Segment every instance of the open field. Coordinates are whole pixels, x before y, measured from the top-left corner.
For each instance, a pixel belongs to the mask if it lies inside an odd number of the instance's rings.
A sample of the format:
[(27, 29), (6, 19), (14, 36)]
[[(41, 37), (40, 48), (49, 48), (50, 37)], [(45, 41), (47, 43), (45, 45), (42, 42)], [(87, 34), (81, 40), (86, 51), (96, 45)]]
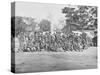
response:
[(88, 49), (83, 52), (37, 52), (33, 53), (35, 52), (31, 53), (30, 52), (24, 53), (16, 53), (15, 57), (16, 59), (15, 58), (16, 64), (14, 65), (16, 65), (15, 69), (17, 73), (24, 72), (38, 72), (47, 71), (51, 71), (66, 70), (70, 70), (85, 69), (92, 69), (97, 68), (97, 49), (96, 47), (92, 47)]

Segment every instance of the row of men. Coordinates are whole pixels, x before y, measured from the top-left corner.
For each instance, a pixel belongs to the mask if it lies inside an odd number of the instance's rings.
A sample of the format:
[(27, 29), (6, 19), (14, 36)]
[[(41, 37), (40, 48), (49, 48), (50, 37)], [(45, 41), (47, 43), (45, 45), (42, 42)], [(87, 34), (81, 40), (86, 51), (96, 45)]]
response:
[(61, 52), (62, 51), (79, 51), (79, 52), (84, 50), (90, 46), (94, 45), (93, 44), (92, 39), (89, 37), (84, 33), (83, 33), (79, 36), (78, 34), (72, 33), (68, 34), (58, 33), (51, 34), (50, 32), (45, 32), (45, 34), (41, 32), (36, 32), (30, 35), (25, 35), (25, 33), (23, 33), (19, 35), (20, 43), (20, 47), (19, 51), (25, 52), (29, 52), (42, 51), (46, 51), (59, 52), (59, 48)]

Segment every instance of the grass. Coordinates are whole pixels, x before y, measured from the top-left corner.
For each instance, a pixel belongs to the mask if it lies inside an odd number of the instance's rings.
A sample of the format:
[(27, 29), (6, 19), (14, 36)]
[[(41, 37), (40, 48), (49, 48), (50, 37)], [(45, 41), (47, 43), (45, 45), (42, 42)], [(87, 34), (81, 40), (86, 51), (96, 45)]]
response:
[(88, 48), (90, 49), (83, 51), (85, 52), (36, 52), (30, 53), (32, 52), (16, 53), (15, 56), (16, 59), (15, 60), (15, 69), (17, 73), (30, 72), (38, 72), (49, 71), (53, 71), (66, 70), (70, 70), (85, 69), (92, 69), (97, 68), (97, 48), (93, 47), (92, 48)]

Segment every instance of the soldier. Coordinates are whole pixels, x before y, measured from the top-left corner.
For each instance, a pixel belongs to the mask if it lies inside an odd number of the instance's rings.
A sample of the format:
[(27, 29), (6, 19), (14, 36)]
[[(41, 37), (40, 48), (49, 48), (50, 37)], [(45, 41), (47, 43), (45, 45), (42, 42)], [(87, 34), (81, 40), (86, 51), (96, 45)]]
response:
[(81, 36), (81, 40), (83, 47), (84, 50), (87, 44), (86, 41), (87, 43), (86, 39), (86, 35), (87, 37), (86, 33), (83, 32), (80, 36)]
[(97, 31), (94, 31), (94, 37), (93, 40), (92, 38), (93, 46), (97, 46)]

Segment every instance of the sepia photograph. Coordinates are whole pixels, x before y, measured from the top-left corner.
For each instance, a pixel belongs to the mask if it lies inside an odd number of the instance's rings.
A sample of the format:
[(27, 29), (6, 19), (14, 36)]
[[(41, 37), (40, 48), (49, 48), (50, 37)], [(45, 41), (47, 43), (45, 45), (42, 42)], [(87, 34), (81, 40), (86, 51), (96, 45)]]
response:
[(38, 72), (59, 71), (75, 70), (91, 69), (95, 69), (98, 67), (97, 62), (98, 64), (97, 58), (98, 60), (98, 43), (98, 17), (97, 13), (98, 7), (96, 6), (80, 5), (60, 4), (45, 3), (25, 2), (12, 2), (11, 5), (11, 71), (15, 73), (19, 73)]

